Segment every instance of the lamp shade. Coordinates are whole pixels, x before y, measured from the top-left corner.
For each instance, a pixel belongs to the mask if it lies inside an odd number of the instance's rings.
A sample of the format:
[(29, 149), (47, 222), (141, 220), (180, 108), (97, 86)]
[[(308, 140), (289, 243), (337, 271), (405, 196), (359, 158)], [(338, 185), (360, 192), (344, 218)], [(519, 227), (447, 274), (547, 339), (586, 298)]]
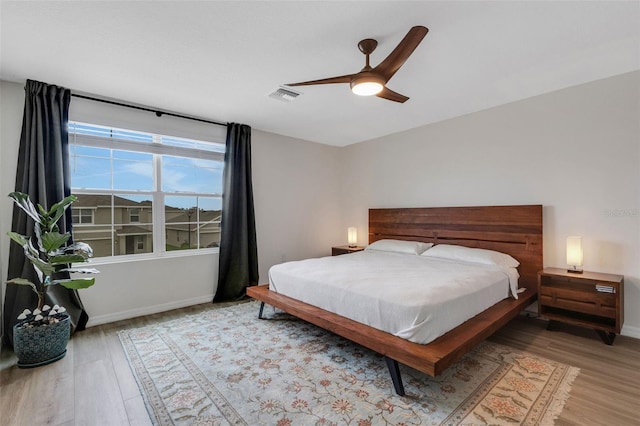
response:
[(567, 241), (566, 254), (568, 271), (573, 272), (582, 272), (583, 263), (583, 259), (582, 240), (580, 236), (568, 236)]
[(349, 227), (348, 230), (348, 243), (349, 247), (356, 247), (357, 245), (357, 228), (355, 227)]

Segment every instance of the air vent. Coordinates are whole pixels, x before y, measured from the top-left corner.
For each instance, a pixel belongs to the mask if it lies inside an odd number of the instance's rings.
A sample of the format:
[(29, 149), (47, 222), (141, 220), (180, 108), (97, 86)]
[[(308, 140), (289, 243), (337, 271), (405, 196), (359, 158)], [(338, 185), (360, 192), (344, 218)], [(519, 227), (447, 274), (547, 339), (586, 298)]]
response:
[(269, 97), (285, 102), (290, 102), (300, 95), (300, 93), (295, 92), (287, 88), (280, 87), (270, 94), (269, 93)]

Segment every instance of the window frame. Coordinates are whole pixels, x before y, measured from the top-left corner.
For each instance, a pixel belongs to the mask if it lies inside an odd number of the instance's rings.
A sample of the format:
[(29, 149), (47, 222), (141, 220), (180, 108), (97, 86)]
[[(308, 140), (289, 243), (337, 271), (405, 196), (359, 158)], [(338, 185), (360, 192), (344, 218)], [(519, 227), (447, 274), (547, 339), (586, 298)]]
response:
[[(114, 263), (137, 259), (152, 259), (164, 257), (176, 257), (215, 253), (219, 253), (219, 247), (207, 247), (172, 250), (166, 250), (167, 240), (165, 214), (165, 196), (174, 197), (222, 198), (222, 193), (205, 193), (192, 191), (162, 192), (162, 155), (186, 158), (219, 161), (224, 169), (225, 141), (215, 142), (161, 135), (149, 132), (141, 132), (96, 124), (92, 124), (69, 120), (69, 144), (74, 145), (106, 149), (138, 152), (152, 155), (153, 190), (105, 189), (82, 188), (72, 186), (71, 190), (74, 195), (143, 196), (150, 197), (152, 204), (151, 222), (153, 251), (147, 253), (127, 254), (116, 254), (112, 234), (111, 255), (98, 257), (93, 260), (98, 263)], [(152, 136), (152, 142), (139, 142), (123, 139), (82, 134), (78, 134), (71, 128), (76, 124), (112, 129), (120, 131), (141, 133)], [(194, 148), (165, 145), (161, 142), (163, 137), (173, 140), (178, 139), (188, 140), (216, 146), (216, 150), (212, 151)], [(142, 209), (138, 208), (138, 222), (131, 222), (131, 211), (129, 211), (129, 224), (140, 224)], [(92, 209), (92, 225), (96, 226), (94, 207), (78, 207), (78, 209)], [(114, 229), (113, 206), (112, 205), (112, 218), (110, 226), (112, 233)], [(83, 226), (74, 222), (73, 226)]]

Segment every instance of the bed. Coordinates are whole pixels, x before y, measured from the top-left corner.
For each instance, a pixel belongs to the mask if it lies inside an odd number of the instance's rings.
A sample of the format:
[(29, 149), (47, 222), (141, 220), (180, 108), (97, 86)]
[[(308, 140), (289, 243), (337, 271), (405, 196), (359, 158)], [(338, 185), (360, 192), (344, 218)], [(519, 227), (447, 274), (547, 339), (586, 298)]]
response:
[(437, 244), (449, 244), (488, 249), (508, 254), (519, 261), (519, 286), (522, 290), (517, 299), (511, 298), (503, 299), (426, 344), (417, 343), (391, 334), (361, 322), (328, 311), (295, 298), (270, 290), (268, 285), (249, 287), (246, 294), (262, 302), (259, 315), (262, 319), (262, 309), (266, 303), (297, 317), (333, 332), (383, 355), (388, 366), (396, 392), (401, 396), (404, 392), (398, 362), (433, 376), (437, 375), (536, 300), (537, 271), (542, 269), (542, 205), (528, 205), (523, 206), (500, 206), (386, 209), (370, 209), (369, 214), (369, 244), (384, 239), (416, 241)]

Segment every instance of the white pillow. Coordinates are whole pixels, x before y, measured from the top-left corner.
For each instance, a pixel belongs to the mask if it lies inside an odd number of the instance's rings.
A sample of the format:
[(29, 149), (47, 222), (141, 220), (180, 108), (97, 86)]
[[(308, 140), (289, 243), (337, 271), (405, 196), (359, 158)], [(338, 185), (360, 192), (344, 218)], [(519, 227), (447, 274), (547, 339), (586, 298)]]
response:
[(486, 249), (471, 248), (462, 246), (442, 244), (438, 244), (420, 255), (425, 256), (467, 262), (488, 265), (496, 265), (505, 268), (515, 268), (519, 266), (519, 262), (508, 254)]
[(383, 239), (375, 242), (366, 247), (365, 250), (371, 250), (391, 252), (419, 255), (422, 253), (434, 245), (431, 243), (425, 243), (421, 242), (387, 239)]

